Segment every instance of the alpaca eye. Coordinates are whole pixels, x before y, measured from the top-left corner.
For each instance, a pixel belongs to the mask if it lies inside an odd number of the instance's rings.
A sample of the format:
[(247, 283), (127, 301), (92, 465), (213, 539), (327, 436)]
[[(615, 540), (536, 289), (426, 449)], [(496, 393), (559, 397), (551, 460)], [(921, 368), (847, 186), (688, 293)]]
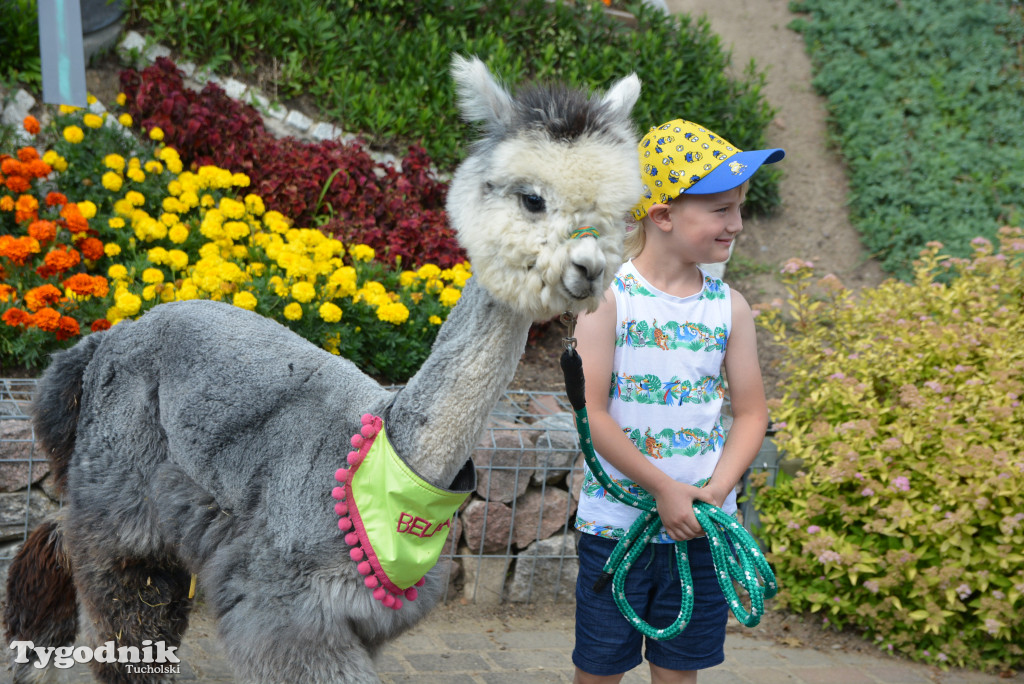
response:
[(538, 195), (525, 193), (520, 195), (520, 198), (523, 206), (529, 213), (540, 213), (545, 211), (546, 205), (544, 198)]

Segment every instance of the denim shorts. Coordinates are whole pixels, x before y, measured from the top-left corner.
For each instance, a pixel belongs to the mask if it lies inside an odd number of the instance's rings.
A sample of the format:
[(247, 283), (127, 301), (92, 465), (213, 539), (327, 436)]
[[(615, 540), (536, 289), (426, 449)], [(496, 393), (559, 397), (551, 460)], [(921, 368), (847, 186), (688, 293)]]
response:
[[(572, 661), (582, 671), (599, 676), (609, 676), (626, 672), (642, 663), (641, 650), (645, 637), (633, 628), (622, 615), (614, 601), (610, 580), (599, 593), (593, 587), (615, 545), (615, 541), (582, 532), (578, 545), (579, 565), (576, 593), (576, 640)], [(646, 639), (646, 659), (664, 669), (687, 671), (713, 667), (723, 662), (728, 607), (717, 580), (707, 538), (687, 541), (687, 552), (694, 584), (694, 605), (691, 620), (681, 634), (669, 640)], [(637, 615), (655, 628), (663, 628), (673, 623), (680, 613), (681, 591), (675, 559), (675, 544), (649, 544), (631, 568), (625, 584), (626, 596)]]

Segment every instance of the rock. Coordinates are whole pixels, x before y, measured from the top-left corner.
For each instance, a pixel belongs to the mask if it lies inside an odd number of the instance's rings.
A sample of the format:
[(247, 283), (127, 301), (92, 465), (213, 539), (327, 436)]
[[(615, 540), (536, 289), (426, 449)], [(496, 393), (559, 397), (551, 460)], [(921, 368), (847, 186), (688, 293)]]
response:
[(557, 482), (565, 478), (579, 454), (579, 439), (572, 414), (562, 412), (545, 417), (532, 424), (533, 428), (539, 430), (533, 445), (537, 451), (536, 460), (537, 469), (531, 479), (532, 484), (539, 485), (543, 482), (550, 483)]
[(306, 133), (313, 125), (313, 120), (297, 110), (292, 110), (287, 115), (284, 120), (287, 125), (302, 133)]
[(580, 497), (582, 484), (586, 469), (584, 457), (581, 453), (577, 458), (567, 478), (567, 488), (573, 500), (575, 505), (578, 505)]
[(49, 465), (41, 449), (35, 442), (33, 430), (30, 422), (26, 420), (1, 420), (0, 425), (0, 492), (14, 492), (35, 484), (49, 473)]
[(525, 492), (533, 475), (536, 461), (536, 453), (531, 447), (534, 432), (522, 426), (514, 426), (502, 429), (494, 428), (486, 430), (473, 457), (478, 476), (476, 493), (486, 500), (508, 503)]
[(466, 600), (481, 605), (498, 605), (502, 602), (504, 585), (509, 563), (508, 557), (504, 556), (490, 557), (486, 555), (476, 555), (479, 551), (464, 548), (459, 551), (462, 556), (464, 578), (463, 595)]
[(512, 523), (512, 509), (503, 503), (474, 500), (466, 508), (461, 515), (466, 545), (476, 554), (482, 553), (486, 554), (505, 551), (509, 548)]
[(570, 512), (571, 499), (567, 491), (554, 487), (547, 487), (543, 489), (530, 489), (515, 501), (514, 526), (514, 539), (516, 546), (523, 549), (535, 541), (546, 539), (559, 530), (571, 525)]
[(575, 589), (578, 570), (578, 561), (575, 548), (575, 532), (568, 532), (532, 544), (518, 554), (514, 571), (509, 585), (508, 600), (512, 602), (521, 602), (547, 600), (570, 602), (575, 599)]
[(0, 494), (0, 542), (21, 541), (26, 533), (42, 522), (45, 517), (57, 511), (59, 506), (48, 498), (41, 490), (35, 488), (17, 492)]

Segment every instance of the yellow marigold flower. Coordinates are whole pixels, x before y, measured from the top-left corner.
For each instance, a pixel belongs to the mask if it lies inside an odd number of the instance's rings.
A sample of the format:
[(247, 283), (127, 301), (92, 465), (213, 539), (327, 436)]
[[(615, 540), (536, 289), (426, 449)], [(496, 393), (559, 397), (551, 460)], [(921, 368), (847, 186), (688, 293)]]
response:
[(128, 274), (126, 267), (120, 264), (114, 264), (108, 269), (107, 274), (111, 280), (122, 280), (127, 278)]
[(115, 243), (106, 243), (104, 246), (104, 252), (107, 257), (114, 257), (120, 254), (122, 250), (120, 246)]
[(187, 210), (176, 196), (167, 196), (161, 202), (161, 207), (164, 212), (176, 214), (185, 213)]
[(248, 187), (250, 184), (250, 178), (246, 174), (240, 173), (236, 173), (231, 175), (231, 179), (230, 181), (231, 185), (239, 187)]
[(172, 283), (165, 283), (162, 287), (160, 294), (160, 298), (162, 302), (167, 302), (176, 301), (177, 293)]
[(246, 267), (246, 272), (254, 277), (260, 277), (265, 274), (266, 270), (266, 264), (258, 262), (250, 262)]
[(176, 300), (185, 300), (196, 299), (200, 296), (194, 282), (190, 279), (185, 279), (175, 294)]
[(223, 228), (227, 236), (228, 237), (233, 240), (240, 240), (250, 234), (250, 230), (249, 225), (241, 221), (229, 221), (224, 224)]
[(189, 229), (184, 223), (177, 223), (168, 230), (168, 236), (171, 241), (176, 244), (181, 244), (186, 241), (189, 235)]
[(97, 206), (92, 202), (87, 200), (85, 201), (80, 201), (76, 203), (80, 212), (84, 218), (91, 219), (95, 217), (97, 212)]
[(148, 285), (143, 288), (142, 294), (142, 298), (146, 301), (152, 301), (156, 297), (157, 293), (156, 286), (154, 285)]
[(76, 106), (61, 104), (59, 107), (59, 113), (63, 115), (70, 114), (77, 112), (81, 110), (81, 108)]
[(129, 179), (135, 182), (140, 183), (144, 182), (146, 177), (144, 172), (139, 168), (129, 168), (125, 174)]
[(313, 285), (307, 282), (303, 281), (294, 284), (291, 288), (290, 293), (295, 300), (302, 303), (307, 303), (316, 297), (316, 291)]
[(167, 226), (169, 228), (180, 222), (179, 216), (174, 213), (164, 211), (159, 218), (160, 222)]
[(108, 226), (113, 229), (120, 229), (125, 226), (125, 222), (123, 218), (117, 217), (113, 217), (108, 220)]
[(439, 277), (441, 273), (441, 269), (435, 264), (426, 264), (418, 269), (417, 276), (422, 280), (427, 280), (427, 281), (435, 279)]
[(167, 198), (168, 199), (175, 198), (182, 194), (183, 190), (182, 184), (179, 179), (174, 179), (167, 184), (167, 188), (168, 192), (171, 197), (165, 198), (165, 202)]
[(220, 248), (216, 243), (210, 242), (200, 247), (199, 252), (200, 257), (206, 259), (220, 259)]
[(340, 355), (340, 334), (335, 334), (331, 335), (327, 335), (323, 344), (323, 348), (327, 351), (335, 355)]
[(160, 269), (154, 268), (147, 268), (142, 273), (141, 278), (144, 283), (151, 284), (162, 283), (164, 280), (164, 274)]
[[(194, 191), (188, 190), (184, 190), (179, 197), (180, 204), (184, 206), (186, 210), (200, 206), (200, 201), (198, 196)], [(203, 202), (202, 207), (208, 207), (213, 205), (212, 201), (208, 203)]]
[(155, 174), (160, 175), (163, 171), (163, 165), (157, 161), (152, 160), (145, 162), (143, 168), (146, 173)]
[(261, 216), (265, 211), (265, 205), (263, 200), (260, 196), (250, 193), (245, 196), (244, 200), (245, 206), (250, 213), (255, 216)]
[(84, 138), (84, 132), (77, 126), (72, 125), (64, 128), (63, 133), (64, 138), (70, 143), (77, 144), (81, 142)]
[(126, 127), (131, 127), (133, 124), (133, 120), (130, 114), (126, 113), (122, 113), (118, 118), (118, 122), (122, 125)]
[(219, 203), (218, 207), (222, 215), (229, 219), (240, 219), (244, 217), (246, 209), (245, 204), (230, 198), (224, 197)]
[(179, 158), (175, 157), (166, 161), (167, 168), (171, 173), (176, 174), (180, 174), (183, 169), (183, 164)]
[(120, 106), (124, 106), (126, 102), (126, 94), (120, 91), (116, 97), (116, 103)]
[(369, 246), (360, 244), (352, 247), (349, 251), (349, 253), (354, 260), (359, 261), (368, 262), (374, 259), (375, 253), (373, 249)]
[(52, 150), (47, 150), (42, 157), (42, 161), (48, 165), (53, 166), (58, 156), (56, 152)]
[(424, 286), (425, 291), (431, 294), (435, 294), (441, 292), (445, 287), (442, 281), (436, 278), (432, 278), (425, 281)]
[(147, 259), (152, 263), (158, 265), (167, 264), (169, 261), (169, 253), (164, 247), (155, 247), (147, 251)]
[(93, 129), (97, 129), (101, 127), (103, 123), (103, 118), (91, 112), (83, 116), (83, 124), (88, 127)]
[(283, 297), (287, 296), (289, 291), (287, 286), (280, 276), (273, 276), (268, 282), (268, 287), (279, 297)]
[(150, 139), (156, 141), (160, 141), (164, 139), (164, 131), (159, 127), (155, 126), (150, 129), (148, 134)]
[(301, 320), (303, 312), (301, 305), (295, 301), (285, 306), (283, 311), (285, 318), (292, 321)]
[(326, 302), (319, 307), (319, 315), (325, 322), (334, 323), (340, 321), (342, 314), (342, 310), (336, 305), (330, 302)]
[(122, 171), (125, 167), (125, 159), (119, 154), (112, 153), (105, 156), (103, 160), (104, 166), (114, 171)]
[(431, 315), (428, 320), (429, 323), (433, 325), (441, 325), (443, 321), (441, 318), (436, 315)]
[(116, 296), (115, 301), (116, 307), (124, 317), (132, 316), (138, 313), (141, 307), (141, 298), (129, 292), (124, 292)]
[(409, 311), (405, 305), (399, 302), (390, 302), (377, 308), (377, 316), (379, 320), (397, 325), (401, 324), (407, 320), (409, 316)]
[(234, 283), (240, 283), (247, 279), (245, 272), (236, 264), (232, 262), (224, 261), (217, 267), (217, 274), (221, 280)]
[(126, 193), (124, 199), (128, 201), (133, 207), (139, 207), (145, 205), (145, 196), (140, 192), (132, 190)]
[(439, 300), (442, 305), (449, 308), (454, 307), (457, 302), (458, 302), (461, 295), (461, 291), (451, 287), (446, 287), (439, 293)]
[(112, 324), (110, 325), (115, 325), (123, 319), (123, 315), (116, 306), (111, 306), (113, 307), (108, 308), (106, 312), (104, 317)]
[(127, 165), (129, 169), (134, 168), (141, 169), (141, 160), (137, 157), (133, 156), (128, 160)]
[(104, 188), (112, 192), (118, 192), (122, 188), (123, 180), (119, 174), (112, 171), (106, 171), (101, 178), (101, 182)]
[(173, 249), (168, 252), (167, 264), (175, 271), (179, 271), (187, 267), (189, 262), (189, 257), (187, 253), (181, 250)]
[(231, 248), (231, 257), (238, 260), (243, 261), (247, 260), (249, 256), (248, 248), (243, 245), (236, 245)]
[(401, 287), (408, 287), (414, 283), (416, 279), (416, 273), (412, 271), (402, 271), (399, 278), (399, 283)]
[(272, 210), (265, 213), (263, 217), (263, 223), (268, 229), (276, 233), (282, 234), (287, 232), (290, 226), (288, 220), (280, 213), (274, 210)]
[(94, 104), (97, 102), (97, 98), (92, 94), (91, 93), (87, 93), (87, 104), (90, 105)]
[(113, 210), (118, 215), (122, 217), (130, 217), (135, 209), (127, 199), (123, 198), (114, 202)]
[(242, 291), (234, 294), (232, 302), (234, 306), (251, 311), (255, 310), (258, 302), (256, 297), (250, 292), (246, 291)]

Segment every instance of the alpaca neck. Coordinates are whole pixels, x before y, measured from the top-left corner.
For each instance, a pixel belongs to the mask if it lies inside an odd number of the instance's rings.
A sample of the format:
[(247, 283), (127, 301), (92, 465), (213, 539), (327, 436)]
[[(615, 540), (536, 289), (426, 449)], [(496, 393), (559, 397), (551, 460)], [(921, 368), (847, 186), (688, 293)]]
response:
[(506, 390), (525, 347), (531, 320), (496, 299), (472, 277), (467, 284), (459, 301), (440, 330), (429, 357), (407, 386), (397, 393), (388, 414), (388, 435), (398, 454), (425, 480), (440, 487), (448, 487), (473, 451), (493, 409)]

